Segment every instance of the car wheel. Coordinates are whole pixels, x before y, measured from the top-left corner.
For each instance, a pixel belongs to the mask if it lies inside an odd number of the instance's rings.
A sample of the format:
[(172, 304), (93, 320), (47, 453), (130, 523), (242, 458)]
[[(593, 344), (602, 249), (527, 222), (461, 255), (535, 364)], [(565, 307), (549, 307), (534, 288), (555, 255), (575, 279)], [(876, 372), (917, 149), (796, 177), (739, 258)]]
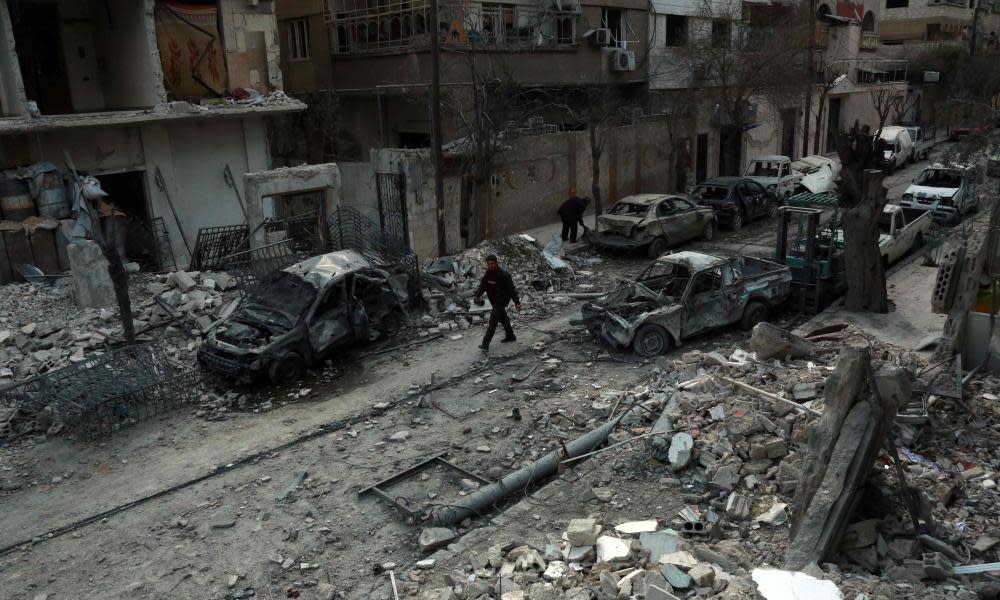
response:
[(300, 355), (296, 353), (289, 353), (273, 360), (269, 365), (268, 372), (270, 380), (276, 385), (287, 385), (295, 382), (301, 380), (305, 372), (305, 365), (304, 361)]
[(633, 349), (639, 356), (648, 357), (666, 354), (671, 349), (671, 339), (669, 334), (660, 326), (652, 324), (646, 324), (639, 328), (633, 339)]
[(741, 210), (737, 209), (734, 214), (730, 226), (733, 231), (740, 231), (743, 226), (743, 216)]
[(715, 232), (715, 226), (714, 222), (709, 221), (705, 226), (702, 232), (702, 236), (705, 241), (710, 241), (714, 238)]
[(647, 253), (650, 258), (656, 258), (663, 254), (668, 249), (668, 241), (663, 237), (657, 237), (648, 245)]
[(741, 327), (745, 330), (752, 330), (757, 324), (766, 320), (768, 310), (766, 305), (759, 301), (751, 301), (746, 305), (741, 322)]

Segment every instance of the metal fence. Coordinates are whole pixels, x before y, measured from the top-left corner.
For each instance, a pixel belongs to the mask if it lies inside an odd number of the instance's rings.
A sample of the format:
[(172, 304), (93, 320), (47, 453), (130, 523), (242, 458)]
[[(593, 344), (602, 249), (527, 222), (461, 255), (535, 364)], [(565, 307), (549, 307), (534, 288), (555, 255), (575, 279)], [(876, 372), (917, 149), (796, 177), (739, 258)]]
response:
[(199, 229), (190, 264), (190, 270), (222, 270), (222, 261), (232, 255), (249, 249), (249, 230), (246, 224), (238, 225), (211, 227)]
[(401, 266), (408, 278), (408, 289), (412, 301), (420, 295), (420, 273), (416, 254), (402, 247), (396, 238), (391, 239), (382, 233), (380, 225), (367, 218), (354, 208), (341, 206), (327, 220), (331, 251), (352, 249), (360, 253), (374, 265), (395, 270)]
[(138, 345), (91, 356), (87, 360), (4, 387), (0, 389), (0, 407), (18, 408), (44, 421), (60, 422), (87, 438), (103, 436), (194, 400), (197, 395), (197, 373), (170, 360), (161, 351), (150, 345)]
[(219, 262), (219, 268), (235, 278), (237, 282), (237, 288), (245, 295), (260, 284), (270, 273), (289, 266), (306, 259), (314, 253), (296, 250), (292, 241), (288, 239), (280, 241), (257, 248), (242, 251), (222, 258)]

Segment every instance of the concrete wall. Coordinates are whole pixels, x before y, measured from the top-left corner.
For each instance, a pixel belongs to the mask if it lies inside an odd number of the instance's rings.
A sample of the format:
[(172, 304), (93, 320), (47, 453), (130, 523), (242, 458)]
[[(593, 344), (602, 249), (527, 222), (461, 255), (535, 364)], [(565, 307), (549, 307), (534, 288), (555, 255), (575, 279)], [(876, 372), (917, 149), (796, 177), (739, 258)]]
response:
[[(110, 0), (106, 8), (102, 3), (98, 3), (96, 22), (98, 45), (102, 52), (106, 66), (102, 74), (105, 104), (106, 109), (123, 109), (153, 106), (166, 100), (158, 51), (155, 41), (155, 28), (152, 15), (154, 2), (145, 0)], [(111, 22), (107, 18), (108, 10), (111, 15)]]
[(354, 208), (373, 221), (378, 222), (379, 216), (373, 162), (368, 161), (364, 162), (337, 162), (340, 169), (341, 183), (340, 204)]
[(274, 2), (260, 2), (255, 6), (245, 0), (220, 0), (219, 4), (222, 21), (222, 30), (230, 88), (241, 87), (253, 87), (263, 93), (275, 89), (283, 89), (282, 76), (280, 66), (280, 48)]
[[(299, 91), (308, 91), (330, 89), (333, 85), (331, 64), (330, 41), (325, 21), (323, 0), (280, 0), (276, 5), (276, 14), (278, 21), (278, 31), (281, 47), (281, 67), (285, 89), (292, 93)], [(310, 57), (306, 60), (290, 60), (288, 52), (288, 20), (303, 18), (308, 20), (310, 46)]]

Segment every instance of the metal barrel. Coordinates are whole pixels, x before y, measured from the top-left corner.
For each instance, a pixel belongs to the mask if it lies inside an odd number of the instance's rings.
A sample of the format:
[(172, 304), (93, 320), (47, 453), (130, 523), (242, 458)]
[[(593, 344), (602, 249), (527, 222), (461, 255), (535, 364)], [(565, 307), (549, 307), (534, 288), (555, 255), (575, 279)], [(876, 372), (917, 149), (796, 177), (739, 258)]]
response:
[(70, 217), (70, 207), (68, 203), (63, 180), (58, 172), (46, 172), (42, 178), (42, 184), (37, 201), (37, 208), (39, 216), (46, 216), (58, 219), (64, 219)]
[(8, 177), (0, 177), (0, 214), (4, 220), (19, 222), (36, 215), (35, 205), (26, 182), (20, 179)]

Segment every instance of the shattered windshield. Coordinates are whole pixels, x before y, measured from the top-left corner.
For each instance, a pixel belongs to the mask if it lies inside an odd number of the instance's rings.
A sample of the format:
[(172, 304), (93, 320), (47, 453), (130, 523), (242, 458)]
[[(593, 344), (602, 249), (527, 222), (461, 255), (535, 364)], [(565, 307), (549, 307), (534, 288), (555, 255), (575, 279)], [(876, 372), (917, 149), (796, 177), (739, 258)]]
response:
[(628, 202), (619, 202), (609, 210), (609, 214), (616, 215), (641, 216), (645, 216), (648, 210), (648, 206), (643, 204), (639, 204)]
[(922, 172), (915, 181), (915, 184), (928, 187), (943, 188), (958, 188), (961, 184), (961, 175), (956, 171), (936, 169), (930, 169)]
[(747, 174), (756, 177), (779, 177), (780, 163), (764, 161), (758, 161), (753, 163), (748, 167)]
[(729, 188), (723, 186), (711, 185), (699, 185), (693, 190), (692, 194), (695, 198), (703, 200), (725, 200), (729, 194)]
[(316, 296), (316, 291), (314, 287), (296, 275), (283, 271), (278, 271), (267, 278), (258, 289), (251, 293), (241, 309), (242, 314), (266, 323), (272, 322), (292, 325), (312, 304)]

